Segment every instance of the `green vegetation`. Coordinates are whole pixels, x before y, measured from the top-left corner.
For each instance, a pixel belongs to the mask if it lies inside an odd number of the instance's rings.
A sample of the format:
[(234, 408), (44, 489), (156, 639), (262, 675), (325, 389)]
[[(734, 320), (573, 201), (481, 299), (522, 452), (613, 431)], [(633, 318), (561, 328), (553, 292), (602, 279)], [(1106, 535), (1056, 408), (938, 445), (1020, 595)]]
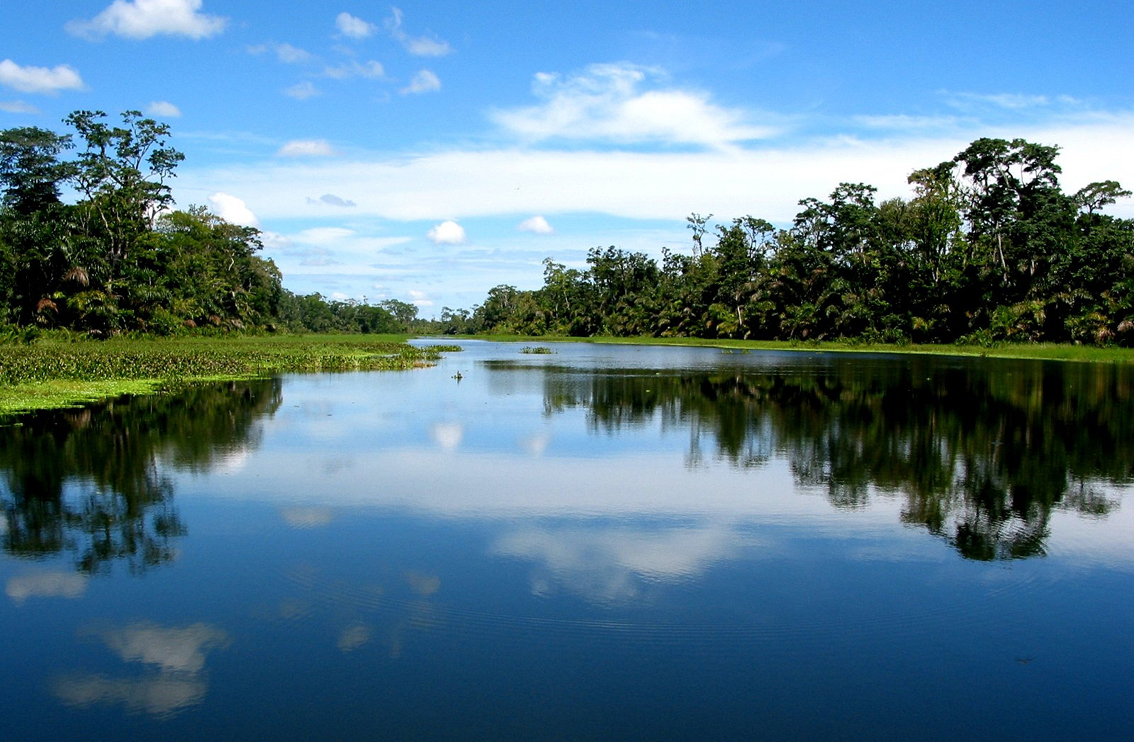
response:
[(553, 354), (554, 352), (551, 348), (544, 346), (526, 346), (522, 348), (520, 352), (524, 354)]
[(913, 198), (876, 202), (874, 186), (844, 182), (825, 200), (805, 198), (790, 228), (777, 230), (769, 221), (747, 216), (710, 230), (710, 216), (692, 215), (688, 220), (694, 238), (691, 256), (666, 250), (660, 265), (645, 255), (611, 247), (590, 249), (585, 271), (545, 259), (544, 287), (531, 292), (504, 285), (491, 289), (485, 301), (471, 311), (446, 309), (441, 318), (446, 333), (632, 337), (636, 336), (798, 341), (837, 340), (874, 344), (960, 344), (980, 346), (1035, 342), (1134, 346), (1134, 221), (1103, 215), (1102, 208), (1132, 194), (1114, 181), (1095, 182), (1070, 195), (1059, 188), (1058, 148), (1018, 140), (979, 139), (949, 161), (912, 172)]
[[(102, 339), (131, 331), (158, 335), (255, 330), (302, 332), (406, 333), (415, 328), (417, 307), (392, 299), (373, 305), (351, 301), (326, 301), (320, 294), (298, 296), (281, 288), (281, 274), (273, 262), (257, 256), (262, 247), (257, 229), (230, 224), (199, 206), (173, 211), (169, 183), (184, 155), (168, 145), (169, 127), (130, 110), (122, 115), (122, 126), (107, 124), (104, 112), (78, 111), (65, 118), (71, 135), (30, 127), (0, 130), (0, 327), (68, 328)], [(78, 195), (76, 203), (64, 203), (62, 195), (66, 189)]]
[(124, 394), (138, 394), (164, 390), (197, 381), (256, 378), (286, 372), (377, 370), (401, 370), (432, 364), (443, 350), (436, 348), (415, 348), (403, 342), (404, 336), (295, 336), (249, 337), (234, 336), (225, 338), (153, 339), (113, 339), (102, 342), (42, 339), (33, 344), (0, 344), (0, 415), (33, 409), (68, 406)]

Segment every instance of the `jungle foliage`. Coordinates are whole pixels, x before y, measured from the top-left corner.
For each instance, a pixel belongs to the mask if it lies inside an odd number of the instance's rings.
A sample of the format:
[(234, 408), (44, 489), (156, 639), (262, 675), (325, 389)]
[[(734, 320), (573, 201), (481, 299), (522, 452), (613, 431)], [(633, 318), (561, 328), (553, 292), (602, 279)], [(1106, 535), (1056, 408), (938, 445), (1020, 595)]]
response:
[(112, 125), (102, 111), (75, 111), (64, 120), (73, 133), (61, 134), (31, 126), (0, 131), (0, 325), (23, 328), (67, 328), (101, 338), (131, 331), (163, 335), (200, 327), (200, 331), (271, 330), (383, 333), (406, 332), (418, 311), (414, 305), (392, 300), (376, 306), (326, 300), (320, 295), (297, 296), (282, 288), (281, 275), (273, 261), (258, 256), (262, 246), (258, 229), (231, 224), (197, 205), (174, 211), (169, 183), (184, 155), (169, 145), (170, 128), (131, 110), (122, 114), (121, 125)]
[(978, 139), (951, 160), (911, 173), (912, 198), (877, 201), (875, 187), (859, 183), (841, 183), (826, 200), (806, 198), (789, 229), (777, 229), (766, 220), (748, 216), (711, 228), (710, 216), (694, 214), (687, 219), (693, 238), (691, 255), (665, 249), (660, 264), (646, 255), (612, 247), (591, 249), (584, 270), (545, 259), (544, 286), (531, 292), (503, 284), (490, 290), (484, 302), (469, 311), (446, 308), (441, 318), (445, 332), (581, 336), (632, 336), (810, 340), (853, 339), (866, 342), (925, 343), (1031, 341), (1134, 345), (1134, 221), (1102, 214), (1104, 207), (1132, 194), (1115, 181), (1095, 182), (1070, 195), (1059, 187), (1058, 148), (1021, 140)]

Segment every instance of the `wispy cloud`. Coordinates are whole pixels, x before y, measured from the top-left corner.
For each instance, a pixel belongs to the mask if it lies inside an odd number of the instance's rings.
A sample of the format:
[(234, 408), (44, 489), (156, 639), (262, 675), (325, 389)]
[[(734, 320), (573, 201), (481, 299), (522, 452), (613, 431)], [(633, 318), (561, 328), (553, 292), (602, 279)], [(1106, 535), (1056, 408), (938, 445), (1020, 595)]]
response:
[(8, 113), (23, 114), (36, 114), (40, 112), (39, 109), (23, 101), (16, 100), (14, 101), (0, 101), (0, 110)]
[(384, 22), (384, 26), (391, 37), (397, 41), (412, 55), (434, 57), (446, 56), (453, 53), (453, 49), (446, 41), (430, 36), (411, 36), (402, 29), (403, 13), (398, 7), (391, 7), (391, 14)]
[(385, 71), (382, 64), (372, 59), (364, 63), (353, 61), (349, 63), (325, 68), (324, 75), (334, 79), (346, 79), (354, 77), (377, 79), (385, 76)]
[(227, 24), (227, 18), (201, 13), (203, 0), (115, 0), (112, 4), (90, 20), (74, 20), (66, 24), (65, 29), (71, 34), (92, 40), (102, 39), (109, 35), (114, 35), (137, 40), (147, 39), (159, 35), (180, 36), (198, 40), (222, 33)]
[(399, 91), (403, 94), (419, 94), (441, 90), (441, 82), (437, 75), (428, 69), (423, 69), (415, 74), (408, 85)]
[(652, 83), (662, 76), (659, 70), (626, 63), (592, 65), (580, 74), (569, 76), (541, 72), (534, 77), (533, 93), (545, 102), (537, 106), (495, 110), (491, 118), (507, 131), (528, 141), (563, 140), (588, 140), (628, 144), (649, 142), (673, 145), (692, 145), (718, 149), (728, 148), (743, 142), (772, 137), (780, 131), (780, 126), (752, 123), (753, 115), (748, 111), (720, 107), (711, 102), (707, 93), (671, 88), (651, 87)]
[(320, 204), (346, 208), (356, 207), (357, 205), (354, 201), (348, 200), (333, 194), (328, 193), (321, 196), (317, 199), (307, 197), (307, 204)]
[(314, 140), (293, 140), (286, 143), (277, 151), (277, 156), (290, 157), (325, 157), (335, 155), (334, 149), (328, 141), (321, 139)]
[(80, 74), (70, 65), (59, 65), (52, 68), (19, 65), (10, 59), (4, 59), (0, 64), (0, 85), (14, 89), (20, 92), (44, 94), (55, 94), (62, 90), (83, 90), (85, 86)]
[(306, 100), (321, 94), (317, 87), (310, 81), (304, 81), (284, 89), (284, 94), (297, 100)]
[(269, 51), (273, 52), (279, 61), (286, 64), (296, 64), (306, 62), (313, 59), (313, 55), (305, 50), (287, 43), (267, 43), (245, 47), (248, 53), (256, 56), (264, 54)]

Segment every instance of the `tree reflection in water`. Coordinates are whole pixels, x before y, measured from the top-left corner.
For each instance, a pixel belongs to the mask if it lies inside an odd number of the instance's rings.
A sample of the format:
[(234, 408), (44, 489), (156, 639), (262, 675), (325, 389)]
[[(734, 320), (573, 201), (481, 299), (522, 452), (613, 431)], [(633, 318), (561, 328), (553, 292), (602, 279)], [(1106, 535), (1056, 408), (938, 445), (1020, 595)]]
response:
[(126, 563), (131, 571), (142, 571), (172, 559), (174, 539), (187, 533), (173, 501), (173, 484), (158, 462), (180, 470), (203, 471), (214, 467), (220, 457), (258, 445), (261, 432), (256, 419), (274, 413), (282, 400), (280, 380), (262, 380), (193, 387), (178, 395), (125, 398), (79, 409), (38, 413), (22, 417), (17, 425), (5, 428), (0, 435), (0, 506), (7, 524), (2, 537), (5, 551), (19, 557), (38, 559), (62, 553), (73, 554), (77, 568), (88, 575), (107, 570), (115, 560)]
[[(715, 445), (717, 457), (739, 467), (761, 466), (775, 456), (786, 458), (799, 486), (821, 489), (836, 508), (862, 508), (878, 494), (905, 497), (901, 519), (946, 539), (966, 558), (984, 560), (1023, 558), (1044, 554), (1052, 511), (1060, 508), (1088, 516), (1104, 516), (1117, 504), (1105, 495), (1106, 483), (1130, 483), (1134, 464), (1134, 369), (1118, 365), (967, 361), (913, 356), (901, 361), (844, 356), (811, 366), (737, 367), (711, 372), (676, 372), (621, 369), (593, 374), (543, 365), (546, 414), (570, 408), (587, 408), (590, 427), (599, 432), (656, 422), (668, 428), (690, 428), (689, 465), (702, 464), (706, 439)], [(525, 368), (523, 364), (507, 363), (509, 369)]]

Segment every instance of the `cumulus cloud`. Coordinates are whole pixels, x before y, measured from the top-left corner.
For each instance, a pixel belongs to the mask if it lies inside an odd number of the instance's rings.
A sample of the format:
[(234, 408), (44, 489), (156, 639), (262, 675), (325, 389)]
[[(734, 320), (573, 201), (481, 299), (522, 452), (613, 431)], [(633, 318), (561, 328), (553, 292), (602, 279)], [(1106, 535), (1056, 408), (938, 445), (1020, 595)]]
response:
[(335, 79), (346, 79), (354, 77), (377, 79), (385, 76), (385, 71), (382, 64), (373, 60), (362, 63), (355, 61), (350, 63), (332, 67), (328, 66), (324, 70), (325, 76)]
[(390, 36), (399, 42), (411, 55), (437, 57), (450, 54), (454, 51), (446, 41), (429, 36), (410, 36), (402, 28), (403, 12), (394, 6), (390, 16), (385, 20), (384, 25)]
[(6, 593), (16, 604), (21, 604), (29, 598), (58, 597), (72, 599), (80, 598), (85, 592), (87, 585), (87, 577), (72, 572), (52, 571), (21, 575), (10, 578), (6, 585)]
[(226, 221), (235, 224), (251, 227), (259, 227), (259, 221), (242, 199), (222, 192), (218, 192), (209, 196), (209, 201), (212, 206), (213, 212)]
[(418, 94), (440, 90), (441, 86), (441, 82), (435, 73), (427, 69), (423, 69), (416, 73), (411, 80), (410, 84), (400, 90), (401, 94)]
[(19, 65), (10, 59), (4, 59), (0, 64), (0, 85), (14, 89), (20, 92), (44, 94), (55, 94), (62, 90), (82, 90), (85, 86), (79, 73), (68, 65), (60, 65), (50, 68)]
[(156, 101), (150, 103), (147, 107), (147, 113), (152, 116), (157, 116), (165, 118), (179, 118), (182, 114), (180, 110), (176, 105), (166, 101)]
[(464, 243), (466, 239), (466, 232), (457, 222), (450, 220), (446, 220), (431, 228), (427, 233), (427, 238), (435, 244), (438, 245), (444, 244), (455, 245)]
[(325, 140), (319, 139), (317, 140), (293, 140), (286, 143), (277, 151), (277, 156), (290, 157), (322, 157), (331, 156), (335, 154), (331, 144)]
[(147, 39), (159, 35), (181, 36), (197, 40), (220, 34), (227, 26), (227, 19), (202, 13), (203, 0), (116, 0), (91, 20), (73, 20), (64, 26), (68, 32), (74, 35), (93, 40), (102, 39), (111, 34), (135, 40)]
[(285, 94), (298, 100), (306, 100), (321, 93), (311, 81), (304, 81), (288, 88), (284, 90)]
[(346, 12), (340, 12), (336, 18), (336, 27), (341, 34), (349, 38), (360, 39), (371, 36), (378, 27)]
[(553, 233), (554, 230), (544, 217), (538, 215), (529, 218), (521, 222), (517, 227), (518, 230), (544, 235)]
[(11, 113), (24, 114), (34, 114), (39, 113), (39, 109), (22, 101), (17, 100), (15, 101), (0, 101), (0, 111)]
[(768, 138), (778, 133), (780, 127), (750, 123), (752, 116), (746, 111), (721, 107), (711, 102), (707, 93), (677, 89), (648, 89), (648, 85), (662, 74), (659, 70), (623, 63), (592, 65), (581, 74), (567, 77), (558, 74), (540, 73), (535, 76), (533, 92), (545, 102), (536, 106), (493, 111), (492, 119), (509, 132), (529, 141), (556, 139), (594, 140), (621, 143), (652, 142), (677, 145), (693, 145), (721, 149), (747, 141)]

